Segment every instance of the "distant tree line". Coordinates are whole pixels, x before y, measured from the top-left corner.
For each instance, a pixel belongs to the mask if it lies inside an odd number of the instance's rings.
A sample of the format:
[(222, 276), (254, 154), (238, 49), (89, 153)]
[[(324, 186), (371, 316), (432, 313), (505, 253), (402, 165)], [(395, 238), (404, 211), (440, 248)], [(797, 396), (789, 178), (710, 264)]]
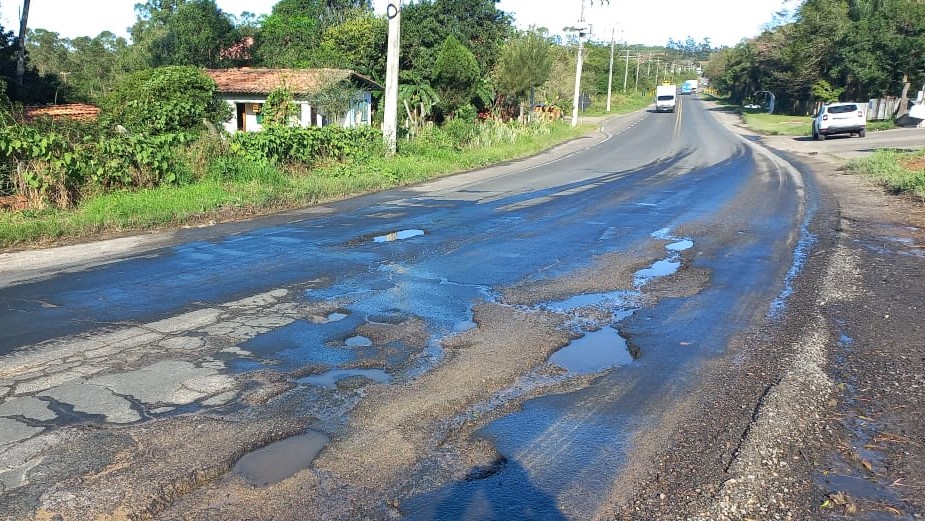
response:
[[(143, 70), (169, 66), (190, 66), (202, 68), (257, 67), (300, 68), (328, 67), (352, 69), (380, 83), (384, 82), (388, 23), (384, 13), (374, 13), (370, 0), (280, 0), (266, 16), (245, 12), (237, 16), (221, 11), (213, 0), (148, 0), (135, 6), (136, 18), (126, 39), (106, 30), (98, 35), (67, 38), (41, 28), (42, 21), (35, 18), (26, 38), (28, 76), (22, 89), (13, 85), (16, 34), (0, 30), (0, 75), (10, 99), (27, 104), (79, 101), (103, 105), (124, 77)], [(458, 114), (473, 118), (475, 114), (502, 111), (522, 113), (528, 104), (570, 107), (572, 103), (577, 42), (573, 38), (563, 43), (544, 29), (516, 30), (512, 16), (498, 9), (496, 0), (420, 0), (403, 7), (401, 50), (401, 111), (409, 122), (440, 121)], [(689, 64), (706, 59), (711, 50), (709, 40), (698, 43), (689, 37), (658, 48), (632, 47), (632, 59), (617, 57), (613, 83), (618, 91), (626, 85), (643, 94), (652, 88), (659, 74), (664, 79), (669, 61)], [(582, 93), (595, 100), (606, 93), (610, 70), (610, 42), (587, 42)]]
[(925, 0), (805, 0), (792, 14), (788, 22), (766, 31), (756, 38), (713, 54), (705, 72), (716, 88), (729, 94), (734, 102), (743, 102), (756, 92), (766, 90), (775, 93), (778, 110), (797, 114), (809, 112), (815, 102), (843, 100), (860, 101), (887, 96), (900, 96), (900, 114), (906, 110), (910, 89), (920, 89), (925, 81)]

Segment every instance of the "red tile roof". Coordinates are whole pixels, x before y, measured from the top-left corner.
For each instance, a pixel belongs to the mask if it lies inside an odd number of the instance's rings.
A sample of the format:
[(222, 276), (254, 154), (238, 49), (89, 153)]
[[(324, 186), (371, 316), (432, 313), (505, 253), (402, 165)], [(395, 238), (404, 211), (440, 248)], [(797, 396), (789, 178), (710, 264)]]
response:
[(217, 84), (217, 92), (225, 94), (267, 94), (284, 85), (295, 94), (302, 95), (315, 93), (328, 85), (347, 80), (366, 88), (378, 90), (383, 88), (369, 78), (350, 70), (342, 69), (279, 69), (257, 68), (239, 68), (237, 69), (209, 69), (205, 71)]
[(23, 115), (25, 121), (32, 121), (41, 117), (48, 117), (54, 119), (70, 119), (91, 121), (97, 119), (99, 115), (100, 109), (92, 105), (76, 103), (72, 104), (68, 104), (26, 107)]

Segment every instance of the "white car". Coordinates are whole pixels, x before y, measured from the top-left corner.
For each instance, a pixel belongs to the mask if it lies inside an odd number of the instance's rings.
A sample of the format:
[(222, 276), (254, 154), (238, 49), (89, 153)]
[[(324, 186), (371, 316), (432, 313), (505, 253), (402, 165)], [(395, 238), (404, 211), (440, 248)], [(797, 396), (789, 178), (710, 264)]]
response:
[(812, 137), (817, 140), (824, 140), (826, 136), (836, 134), (848, 134), (862, 137), (866, 136), (866, 115), (865, 106), (854, 102), (824, 104), (814, 118), (812, 124)]

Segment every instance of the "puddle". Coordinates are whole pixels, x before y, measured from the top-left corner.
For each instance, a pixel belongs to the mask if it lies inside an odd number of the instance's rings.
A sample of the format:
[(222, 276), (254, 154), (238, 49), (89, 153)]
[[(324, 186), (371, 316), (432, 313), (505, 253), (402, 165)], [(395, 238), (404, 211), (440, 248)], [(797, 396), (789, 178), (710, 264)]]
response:
[(597, 331), (588, 333), (559, 350), (550, 357), (549, 363), (563, 368), (573, 373), (588, 374), (599, 372), (610, 368), (628, 365), (633, 362), (633, 358), (628, 349), (626, 340), (622, 338), (616, 330), (610, 327), (606, 327)]
[(559, 301), (544, 303), (541, 307), (554, 311), (561, 312), (565, 312), (579, 308), (592, 306), (601, 307), (605, 306), (609, 307), (630, 308), (628, 301), (636, 294), (624, 291), (613, 291), (615, 292), (581, 294)]
[(694, 244), (692, 240), (684, 239), (667, 245), (666, 249), (673, 252), (678, 252), (685, 251), (693, 247)]
[(327, 323), (337, 322), (346, 319), (349, 315), (345, 313), (337, 312), (329, 314), (326, 318)]
[(411, 229), (407, 230), (397, 231), (385, 235), (374, 237), (373, 242), (377, 243), (390, 242), (400, 240), (404, 240), (425, 235), (425, 231), (418, 229)]
[[(344, 348), (340, 340), (351, 334), (357, 325), (346, 319), (331, 325), (315, 324), (302, 319), (293, 323), (259, 335), (243, 343), (238, 347), (251, 353), (258, 359), (267, 359), (279, 364), (278, 369), (284, 370), (311, 364), (321, 364), (329, 366), (338, 366), (352, 361), (358, 356), (355, 351)], [(247, 364), (228, 364), (235, 367), (248, 368)], [(327, 344), (332, 338), (337, 339), (336, 345), (331, 346)]]
[(346, 347), (369, 347), (373, 345), (372, 340), (366, 337), (357, 335), (352, 337), (347, 338), (344, 342)]
[(250, 483), (257, 486), (264, 486), (277, 483), (308, 467), (316, 456), (329, 440), (328, 436), (318, 432), (310, 431), (306, 433), (278, 441), (249, 453), (242, 457), (232, 468), (233, 473), (241, 476)]
[(306, 384), (329, 388), (336, 388), (338, 381), (344, 378), (358, 376), (364, 377), (369, 379), (376, 383), (386, 384), (391, 382), (391, 377), (388, 373), (381, 369), (335, 369), (321, 374), (304, 377), (296, 381), (301, 384)]
[(636, 287), (643, 286), (655, 278), (667, 276), (677, 272), (681, 265), (681, 261), (670, 259), (665, 259), (655, 262), (651, 267), (642, 269), (636, 272), (634, 276), (634, 283)]

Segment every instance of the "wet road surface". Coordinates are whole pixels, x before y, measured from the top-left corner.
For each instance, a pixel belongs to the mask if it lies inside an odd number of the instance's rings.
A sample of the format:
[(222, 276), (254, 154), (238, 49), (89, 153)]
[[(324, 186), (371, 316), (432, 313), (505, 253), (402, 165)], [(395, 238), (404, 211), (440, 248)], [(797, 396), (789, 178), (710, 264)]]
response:
[[(0, 452), (13, 462), (0, 470), (1, 493), (19, 498), (16, 508), (83, 514), (112, 512), (116, 506), (166, 516), (253, 515), (247, 494), (275, 505), (285, 504), (283, 488), (297, 482), (322, 510), (348, 497), (365, 516), (419, 519), (588, 519), (606, 504), (641, 435), (670, 421), (672, 403), (697, 384), (696, 369), (722, 352), (735, 334), (785, 310), (790, 286), (813, 239), (804, 226), (815, 210), (814, 191), (795, 170), (725, 129), (697, 97), (683, 96), (675, 114), (640, 113), (615, 119), (567, 155), (512, 164), (330, 206), (330, 211), (225, 234), (219, 226), (205, 239), (138, 253), (120, 260), (0, 288)], [(27, 487), (31, 470), (43, 465), (37, 439), (53, 447), (69, 430), (90, 426), (149, 430), (199, 416), (255, 422), (250, 438), (229, 446), (222, 461), (201, 464), (214, 474), (184, 491), (138, 505), (126, 499), (105, 505), (101, 490), (65, 470), (54, 484), (56, 494)], [(239, 499), (217, 507), (205, 498), (219, 490)], [(255, 418), (294, 422), (261, 430)], [(144, 451), (125, 449), (136, 465), (146, 465)], [(151, 480), (173, 480), (168, 467)], [(114, 463), (103, 457), (98, 471)]]

